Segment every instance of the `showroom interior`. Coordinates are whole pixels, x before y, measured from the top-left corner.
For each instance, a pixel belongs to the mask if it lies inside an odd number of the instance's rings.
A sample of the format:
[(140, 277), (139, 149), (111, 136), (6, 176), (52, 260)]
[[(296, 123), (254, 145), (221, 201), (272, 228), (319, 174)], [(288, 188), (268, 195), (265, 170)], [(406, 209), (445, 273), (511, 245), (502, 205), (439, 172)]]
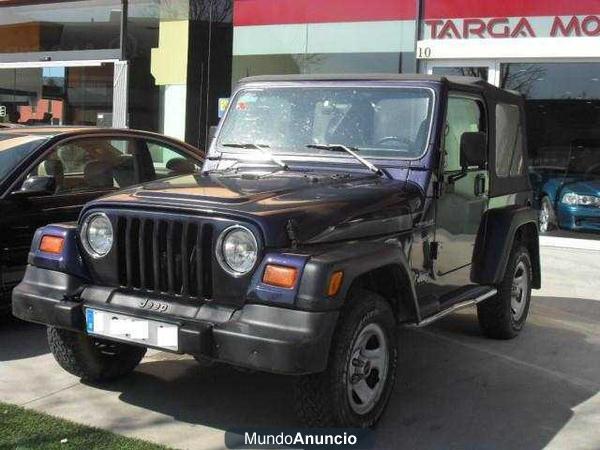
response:
[[(579, 196), (574, 207), (597, 207), (592, 200), (595, 180), (600, 179), (600, 47), (596, 42), (600, 33), (600, 6), (593, 0), (541, 2), (518, 1), (482, 2), (475, 0), (372, 0), (366, 9), (362, 0), (91, 0), (63, 2), (0, 0), (0, 121), (28, 124), (124, 126), (166, 133), (204, 149), (208, 143), (210, 126), (218, 124), (220, 99), (228, 98), (237, 80), (250, 75), (289, 73), (423, 73), (476, 76), (500, 87), (520, 92), (526, 98), (531, 180), (541, 202), (547, 186), (559, 183), (563, 192)], [(565, 219), (564, 230), (600, 231), (600, 215)]]

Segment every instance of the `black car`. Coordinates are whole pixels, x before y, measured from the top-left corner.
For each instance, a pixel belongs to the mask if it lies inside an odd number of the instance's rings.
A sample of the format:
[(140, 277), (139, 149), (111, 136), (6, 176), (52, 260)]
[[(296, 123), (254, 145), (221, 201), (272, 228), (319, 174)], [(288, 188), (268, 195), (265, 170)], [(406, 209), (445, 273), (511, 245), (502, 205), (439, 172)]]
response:
[(307, 425), (369, 427), (379, 419), (390, 396), (397, 369), (397, 326), (425, 326), (460, 308), (476, 305), (483, 333), (495, 339), (515, 338), (526, 322), (532, 289), (541, 286), (536, 212), (531, 208), (532, 194), (528, 179), (523, 98), (476, 79), (396, 75), (248, 77), (238, 85), (212, 145), (202, 172), (147, 184), (87, 203), (77, 224), (55, 225), (38, 229), (32, 245), (26, 277), (13, 293), (13, 314), (23, 319), (48, 325), (49, 346), (61, 367), (85, 380), (113, 379), (133, 371), (149, 347), (193, 355), (199, 362), (218, 362), (297, 376), (295, 408)]
[(193, 172), (202, 165), (203, 153), (197, 149), (179, 141), (152, 133), (129, 130), (55, 127), (51, 128), (23, 127), (0, 130), (0, 311), (10, 306), (10, 291), (22, 278), (27, 261), (27, 255), (35, 230), (49, 223), (75, 221), (83, 205), (93, 199), (125, 187), (174, 175)]

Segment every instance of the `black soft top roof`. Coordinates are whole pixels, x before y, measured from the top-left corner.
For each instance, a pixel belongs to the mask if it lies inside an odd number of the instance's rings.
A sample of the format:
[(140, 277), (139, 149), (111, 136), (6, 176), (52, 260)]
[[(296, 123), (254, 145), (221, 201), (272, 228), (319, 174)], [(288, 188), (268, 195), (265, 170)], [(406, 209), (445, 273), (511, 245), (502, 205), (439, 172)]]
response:
[(519, 95), (510, 91), (498, 88), (491, 84), (477, 77), (459, 76), (444, 76), (424, 74), (403, 74), (383, 73), (381, 74), (374, 73), (370, 74), (305, 74), (283, 75), (264, 75), (247, 77), (239, 80), (239, 84), (271, 82), (292, 82), (315, 81), (400, 81), (430, 82), (447, 83), (450, 88), (476, 90), (491, 94), (499, 91), (508, 93), (518, 98)]

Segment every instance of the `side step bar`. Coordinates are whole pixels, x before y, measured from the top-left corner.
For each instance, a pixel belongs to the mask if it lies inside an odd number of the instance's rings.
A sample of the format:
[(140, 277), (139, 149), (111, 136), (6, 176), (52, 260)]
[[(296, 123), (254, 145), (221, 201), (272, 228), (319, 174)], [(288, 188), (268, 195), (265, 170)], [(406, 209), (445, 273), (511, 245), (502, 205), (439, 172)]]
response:
[(458, 310), (468, 307), (473, 306), (480, 302), (489, 298), (497, 294), (497, 288), (491, 288), (490, 290), (484, 293), (475, 298), (456, 303), (449, 307), (431, 316), (425, 318), (421, 322), (409, 325), (409, 326), (414, 327), (423, 327), (429, 325), (434, 322)]

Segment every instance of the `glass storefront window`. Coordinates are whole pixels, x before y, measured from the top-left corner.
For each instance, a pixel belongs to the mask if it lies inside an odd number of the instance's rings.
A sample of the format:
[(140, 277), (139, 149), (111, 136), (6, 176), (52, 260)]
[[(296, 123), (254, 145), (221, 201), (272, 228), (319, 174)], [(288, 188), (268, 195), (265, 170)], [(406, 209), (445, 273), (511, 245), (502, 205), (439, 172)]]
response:
[(471, 67), (467, 66), (463, 67), (458, 66), (454, 67), (448, 66), (438, 66), (433, 68), (432, 73), (436, 75), (445, 76), (467, 76), (480, 78), (487, 81), (489, 72), (487, 67)]
[(231, 80), (232, 23), (233, 0), (129, 0), (128, 16), (127, 56), (130, 62), (129, 81), (129, 127), (157, 131), (189, 142), (204, 148), (209, 127), (218, 123), (218, 98), (230, 96)]
[(121, 2), (117, 0), (88, 0), (84, 1), (35, 4), (28, 4), (20, 6), (0, 6), (0, 53), (14, 53), (83, 50), (114, 49), (119, 48), (120, 25), (122, 9)]
[(394, 73), (414, 71), (414, 55), (402, 53), (328, 53), (294, 54), (256, 55), (242, 55), (234, 56), (233, 63), (233, 73), (232, 77), (234, 82), (246, 76), (275, 74), (331, 73)]
[(112, 126), (113, 64), (103, 64), (96, 66), (0, 69), (0, 105), (6, 113), (0, 121), (28, 125), (89, 125)]
[(185, 139), (186, 93), (188, 54), (189, 0), (175, 0), (167, 2), (158, 0), (131, 0), (128, 7), (127, 36), (127, 57), (130, 61), (129, 84), (129, 127), (160, 132), (181, 139)]
[(516, 63), (501, 65), (501, 86), (522, 93), (526, 100), (528, 139), (528, 151), (530, 159), (530, 177), (537, 195), (542, 228), (590, 232), (600, 232), (600, 76), (600, 63)]

